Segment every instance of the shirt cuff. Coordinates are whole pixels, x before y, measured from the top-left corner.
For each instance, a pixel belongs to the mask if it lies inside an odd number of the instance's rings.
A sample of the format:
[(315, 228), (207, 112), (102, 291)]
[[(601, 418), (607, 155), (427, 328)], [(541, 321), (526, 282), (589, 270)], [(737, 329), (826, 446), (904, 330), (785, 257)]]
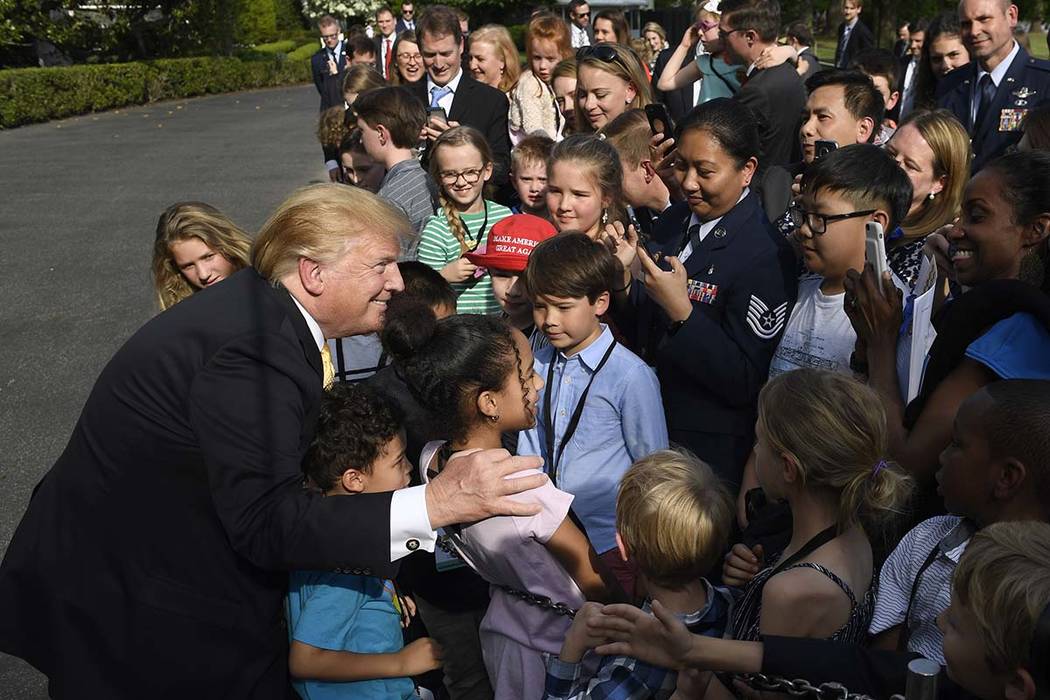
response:
[(339, 163), (334, 160), (326, 160), (325, 163), (326, 168), (328, 171), (335, 170), (339, 168)]
[(393, 492), (390, 503), (390, 552), (391, 562), (397, 561), (411, 553), (421, 549), (430, 552), (434, 551), (437, 538), (437, 534), (431, 527), (425, 499), (425, 485), (398, 490)]
[(580, 667), (580, 663), (571, 663), (562, 661), (556, 654), (550, 654), (547, 663), (547, 674), (560, 680), (573, 682), (578, 678)]

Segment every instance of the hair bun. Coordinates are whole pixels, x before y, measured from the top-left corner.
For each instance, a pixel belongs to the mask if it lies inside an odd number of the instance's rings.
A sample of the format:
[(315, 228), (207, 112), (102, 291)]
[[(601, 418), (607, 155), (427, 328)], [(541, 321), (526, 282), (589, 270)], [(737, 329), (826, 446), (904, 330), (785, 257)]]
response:
[(437, 319), (432, 309), (419, 299), (395, 294), (388, 304), (385, 324), (381, 336), (382, 346), (397, 364), (406, 362), (420, 350), (433, 337), (437, 323)]

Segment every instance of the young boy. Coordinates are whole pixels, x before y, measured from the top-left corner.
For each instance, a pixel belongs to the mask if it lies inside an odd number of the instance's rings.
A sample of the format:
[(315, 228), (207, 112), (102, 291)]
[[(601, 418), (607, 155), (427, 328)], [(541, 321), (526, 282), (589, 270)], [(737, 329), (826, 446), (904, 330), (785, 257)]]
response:
[(549, 215), (546, 202), (547, 182), (547, 173), (546, 166), (555, 142), (547, 135), (535, 134), (524, 138), (511, 152), (511, 181), (519, 202), (510, 208), (514, 214), (530, 214), (545, 218)]
[(364, 148), (361, 130), (354, 128), (340, 143), (338, 151), (341, 183), (358, 187), (374, 193), (378, 191), (384, 176), (385, 170), (382, 164), (376, 161)]
[(573, 511), (580, 519), (593, 546), (630, 594), (634, 591), (634, 576), (618, 555), (615, 538), (615, 496), (620, 479), (633, 462), (669, 445), (658, 380), (651, 368), (614, 338), (611, 330), (599, 320), (608, 309), (611, 290), (617, 285), (621, 273), (618, 264), (607, 247), (580, 233), (564, 233), (540, 243), (532, 253), (524, 279), (536, 326), (551, 344), (535, 352), (535, 370), (544, 380), (535, 427), (519, 435), (518, 454), (544, 456), (546, 472), (557, 487), (574, 495)]
[[(289, 667), (297, 691), (303, 698), (413, 698), (417, 695), (411, 677), (440, 667), (441, 649), (428, 637), (403, 647), (401, 606), (392, 582), (361, 573), (338, 571), (295, 571), (291, 573), (287, 605), (290, 642)], [(395, 490), (408, 486), (410, 465), (405, 456), (404, 433), (389, 407), (376, 393), (360, 385), (336, 384), (324, 396), (317, 422), (316, 433), (304, 459), (304, 470), (311, 484), (330, 498)]]
[(416, 233), (415, 237), (402, 242), (401, 260), (415, 260), (418, 237), (427, 218), (437, 211), (438, 189), (429, 174), (422, 168), (413, 151), (426, 118), (426, 113), (422, 105), (409, 92), (397, 87), (383, 87), (366, 91), (359, 95), (354, 105), (365, 148), (370, 155), (387, 170), (377, 193), (403, 210)]
[(946, 508), (952, 515), (929, 518), (908, 532), (885, 562), (880, 573), (878, 597), (869, 630), (878, 649), (909, 649), (944, 664), (944, 638), (935, 621), (948, 605), (951, 592), (950, 580), (974, 531), (997, 522), (1023, 520), (1050, 521), (1050, 445), (1044, 437), (1050, 418), (1050, 381), (1012, 380), (989, 384), (963, 402), (955, 418), (951, 443), (941, 454), (937, 478)]
[(950, 679), (981, 700), (1028, 700), (1046, 696), (1050, 688), (1050, 523), (1027, 521), (995, 524), (983, 529), (974, 536), (953, 577), (952, 603), (939, 619), (939, 625), (944, 634), (944, 648), (947, 673)]
[[(728, 492), (706, 464), (687, 453), (663, 449), (631, 465), (622, 480), (616, 506), (616, 539), (620, 556), (637, 567), (639, 579), (645, 584), (649, 598), (641, 608), (648, 614), (655, 599), (683, 621), (691, 633), (721, 638), (727, 621), (731, 597), (727, 588), (715, 588), (702, 577), (715, 565), (726, 547), (732, 516)], [(546, 700), (623, 697), (613, 692), (629, 686), (637, 692), (629, 697), (667, 697), (676, 689), (676, 672), (625, 656), (603, 656), (595, 674), (588, 678), (581, 664), (585, 652), (605, 641), (589, 634), (587, 622), (602, 606), (588, 602), (578, 611), (558, 657), (551, 657), (547, 662)]]
[(801, 205), (793, 205), (791, 214), (806, 268), (813, 276), (800, 281), (797, 300), (770, 365), (770, 376), (803, 367), (849, 372), (856, 334), (843, 308), (844, 278), (848, 269), (863, 270), (865, 262), (865, 225), (871, 221), (880, 222), (885, 232), (891, 232), (906, 213), (912, 196), (912, 187), (906, 174), (887, 153), (875, 146), (857, 144), (838, 149), (813, 162), (803, 177)]
[(638, 222), (641, 233), (651, 237), (656, 219), (671, 205), (669, 189), (657, 173), (650, 153), (649, 142), (652, 136), (647, 117), (643, 110), (628, 110), (607, 124), (602, 131), (608, 141), (618, 151), (623, 171), (623, 191), (633, 219)]
[(467, 259), (479, 267), (487, 268), (492, 279), (493, 292), (509, 323), (523, 332), (532, 342), (534, 350), (546, 343), (542, 332), (537, 332), (533, 317), (533, 307), (519, 278), (525, 270), (531, 253), (539, 243), (557, 234), (557, 230), (548, 220), (528, 214), (515, 214), (502, 220), (493, 226), (484, 251), (465, 254)]

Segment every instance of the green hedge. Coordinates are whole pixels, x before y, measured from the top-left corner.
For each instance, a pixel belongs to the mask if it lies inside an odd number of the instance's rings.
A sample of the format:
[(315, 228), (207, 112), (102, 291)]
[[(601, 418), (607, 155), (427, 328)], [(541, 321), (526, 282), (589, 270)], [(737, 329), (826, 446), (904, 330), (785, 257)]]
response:
[(49, 68), (33, 68), (0, 70), (0, 129), (81, 114), (162, 100), (305, 82), (311, 80), (309, 61), (295, 60), (281, 53), (266, 60), (247, 61), (234, 58), (211, 57), (161, 60), (120, 64), (85, 65)]

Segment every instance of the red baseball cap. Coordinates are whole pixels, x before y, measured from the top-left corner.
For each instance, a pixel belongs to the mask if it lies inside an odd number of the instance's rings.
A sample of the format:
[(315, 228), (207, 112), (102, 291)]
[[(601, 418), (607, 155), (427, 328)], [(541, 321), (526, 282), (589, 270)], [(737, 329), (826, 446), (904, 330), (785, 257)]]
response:
[(505, 218), (493, 226), (486, 243), (484, 251), (468, 253), (464, 256), (477, 266), (515, 272), (521, 272), (525, 270), (530, 254), (539, 243), (557, 234), (556, 228), (545, 219), (529, 214), (517, 214)]

